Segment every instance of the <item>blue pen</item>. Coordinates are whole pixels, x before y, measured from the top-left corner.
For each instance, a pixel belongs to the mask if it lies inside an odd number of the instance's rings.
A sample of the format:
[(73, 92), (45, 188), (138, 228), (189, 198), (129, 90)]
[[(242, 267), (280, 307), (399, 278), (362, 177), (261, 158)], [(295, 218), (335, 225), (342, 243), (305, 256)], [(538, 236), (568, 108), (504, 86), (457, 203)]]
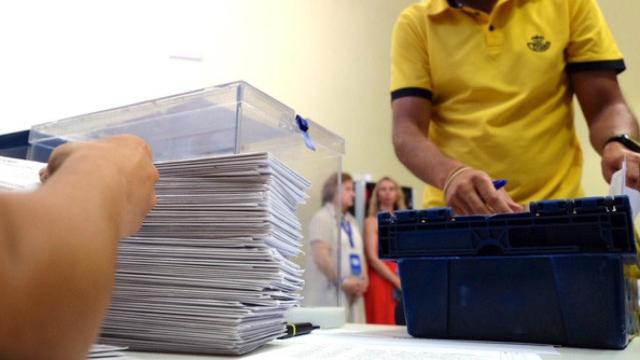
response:
[(496, 180), (493, 180), (492, 182), (494, 186), (495, 189), (498, 190), (505, 186), (507, 184), (507, 180), (505, 179), (500, 179)]

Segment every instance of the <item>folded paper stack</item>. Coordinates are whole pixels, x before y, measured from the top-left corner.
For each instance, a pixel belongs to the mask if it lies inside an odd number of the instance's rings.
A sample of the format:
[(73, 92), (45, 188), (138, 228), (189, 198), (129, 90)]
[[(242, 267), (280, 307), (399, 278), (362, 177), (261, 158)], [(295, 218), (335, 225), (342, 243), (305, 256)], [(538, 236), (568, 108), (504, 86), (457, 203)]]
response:
[(301, 224), (296, 214), (297, 207), (305, 201), (309, 182), (291, 170), (269, 153), (253, 153), (157, 163), (161, 178), (157, 184), (158, 204), (146, 218), (140, 231), (120, 243), (115, 289), (111, 305), (101, 333), (101, 342), (128, 346), (133, 350), (181, 352), (215, 354), (244, 354), (285, 333), (283, 313), (300, 302), (299, 291), (303, 288), (302, 271), (291, 259), (301, 253)]

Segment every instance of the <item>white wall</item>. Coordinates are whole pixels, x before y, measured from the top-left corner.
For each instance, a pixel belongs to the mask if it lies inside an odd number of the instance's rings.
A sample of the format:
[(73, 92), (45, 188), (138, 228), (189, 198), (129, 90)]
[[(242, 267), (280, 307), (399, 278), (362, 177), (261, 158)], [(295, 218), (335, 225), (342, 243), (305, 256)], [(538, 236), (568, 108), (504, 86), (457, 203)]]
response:
[[(298, 0), (116, 1), (90, 1), (22, 2), (4, 7), (0, 12), (0, 34), (8, 34), (0, 61), (0, 95), (7, 101), (0, 109), (0, 133), (26, 128), (30, 125), (201, 87), (242, 79), (246, 80), (347, 139), (345, 169), (357, 174), (395, 175), (405, 183), (420, 184), (396, 161), (391, 148), (388, 89), (388, 56), (391, 27), (398, 13), (412, 1), (364, 0)], [(171, 55), (198, 58), (202, 61), (171, 60)]]
[[(391, 175), (421, 191), (421, 184), (397, 162), (390, 143), (390, 116), (388, 90), (390, 34), (393, 22), (401, 10), (414, 1), (366, 0), (277, 0), (69, 1), (25, 1), (3, 2), (0, 12), (0, 133), (24, 129), (31, 125), (233, 80), (244, 79), (291, 106), (300, 113), (331, 129), (347, 140), (346, 170), (356, 174)], [(635, 17), (640, 11), (640, 1), (600, 1), (630, 68), (620, 79), (632, 107), (640, 111), (640, 50)], [(585, 181), (588, 194), (598, 194), (607, 190), (600, 176), (598, 156), (589, 151), (588, 142), (583, 142), (587, 147)], [(583, 119), (577, 119), (582, 139), (587, 137)], [(196, 60), (174, 60), (171, 55), (188, 57)]]

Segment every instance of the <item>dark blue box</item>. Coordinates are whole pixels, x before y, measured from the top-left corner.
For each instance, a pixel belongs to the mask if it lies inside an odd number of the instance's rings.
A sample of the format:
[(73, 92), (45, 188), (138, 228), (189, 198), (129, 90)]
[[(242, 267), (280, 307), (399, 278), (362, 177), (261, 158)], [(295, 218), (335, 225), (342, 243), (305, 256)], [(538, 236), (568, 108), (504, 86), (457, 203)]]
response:
[(13, 157), (13, 158), (26, 159), (28, 151), (29, 145), (28, 139), (29, 137), (29, 130), (1, 135), (0, 136), (0, 156)]
[(46, 141), (42, 141), (36, 146), (31, 146), (29, 142), (29, 137), (31, 132), (28, 130), (0, 135), (0, 156), (13, 157), (11, 158), (26, 159), (42, 162), (47, 162), (53, 150), (56, 147), (67, 142), (56, 138), (53, 138)]
[(638, 264), (630, 209), (627, 197), (601, 197), (531, 203), (530, 212), (489, 216), (453, 216), (449, 208), (379, 214), (380, 257), (398, 260), (408, 332), (415, 337), (467, 339), (544, 343), (580, 347), (622, 349), (638, 331), (638, 299), (637, 278), (632, 275)]

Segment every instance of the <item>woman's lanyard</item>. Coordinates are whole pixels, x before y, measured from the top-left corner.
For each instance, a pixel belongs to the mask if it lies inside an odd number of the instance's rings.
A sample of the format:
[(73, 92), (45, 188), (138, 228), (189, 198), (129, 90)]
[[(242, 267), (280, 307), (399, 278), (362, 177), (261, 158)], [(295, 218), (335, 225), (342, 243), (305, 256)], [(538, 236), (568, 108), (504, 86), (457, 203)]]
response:
[(349, 239), (350, 246), (352, 251), (349, 255), (349, 263), (352, 276), (360, 276), (362, 273), (362, 266), (361, 262), (360, 257), (355, 248), (351, 223), (344, 218), (341, 222), (341, 227), (347, 235)]
[(352, 230), (351, 223), (345, 219), (344, 218), (341, 222), (341, 226), (342, 230), (344, 230), (348, 237), (351, 248), (354, 249), (355, 247), (355, 243), (354, 243)]

